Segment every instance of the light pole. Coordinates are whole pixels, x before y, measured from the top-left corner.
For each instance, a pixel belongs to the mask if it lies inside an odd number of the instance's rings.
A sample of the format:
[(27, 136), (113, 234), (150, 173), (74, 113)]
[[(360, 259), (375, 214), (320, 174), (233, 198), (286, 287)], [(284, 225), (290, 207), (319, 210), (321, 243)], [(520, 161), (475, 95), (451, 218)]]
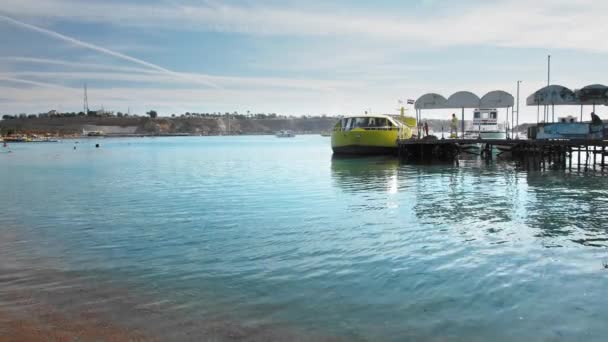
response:
[(519, 119), (520, 101), (520, 84), (523, 82), (519, 80), (517, 82), (517, 101), (516, 106), (517, 110), (516, 123), (516, 127), (518, 127), (519, 123)]

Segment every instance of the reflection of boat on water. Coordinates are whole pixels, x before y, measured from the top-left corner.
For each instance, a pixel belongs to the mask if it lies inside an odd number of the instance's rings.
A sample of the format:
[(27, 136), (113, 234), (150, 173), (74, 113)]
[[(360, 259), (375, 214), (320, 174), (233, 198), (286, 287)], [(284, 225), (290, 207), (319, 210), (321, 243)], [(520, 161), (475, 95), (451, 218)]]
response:
[(407, 117), (403, 115), (405, 109), (401, 108), (402, 114), (400, 119), (392, 116), (373, 114), (375, 115), (352, 116), (342, 118), (335, 125), (332, 132), (332, 148), (334, 153), (339, 154), (356, 154), (365, 155), (396, 154), (397, 150), (397, 139), (410, 139), (413, 134), (413, 130), (416, 126), (416, 120), (412, 117)]
[(331, 162), (331, 173), (334, 180), (343, 190), (356, 191), (383, 190), (392, 189), (396, 189), (397, 185), (397, 178), (399, 167), (399, 161), (396, 157), (383, 156), (363, 157), (334, 155)]
[[(481, 144), (479, 143), (472, 143), (466, 144), (460, 143), (459, 145), (461, 149), (462, 150), (466, 152), (472, 153), (476, 153), (480, 151), (481, 149)], [(464, 138), (467, 139), (479, 139), (479, 136), (475, 134), (471, 134), (470, 132), (466, 132)]]
[(283, 138), (288, 138), (295, 137), (295, 134), (290, 130), (282, 130), (276, 133), (276, 137)]

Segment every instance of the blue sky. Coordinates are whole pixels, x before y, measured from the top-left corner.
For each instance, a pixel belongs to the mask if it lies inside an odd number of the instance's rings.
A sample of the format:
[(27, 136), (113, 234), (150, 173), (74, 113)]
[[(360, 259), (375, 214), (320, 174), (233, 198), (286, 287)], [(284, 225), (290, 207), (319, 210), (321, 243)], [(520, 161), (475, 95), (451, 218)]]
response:
[[(289, 114), (337, 114), (360, 113), (371, 108), (375, 112), (394, 112), (399, 99), (415, 98), (427, 92), (437, 92), (447, 96), (459, 90), (469, 90), (481, 96), (487, 91), (501, 89), (515, 94), (516, 80), (522, 80), (522, 100), (546, 82), (546, 54), (553, 55), (552, 82), (575, 88), (594, 83), (608, 83), (608, 43), (608, 25), (603, 24), (608, 4), (590, 0), (486, 1), (396, 0), (374, 1), (201, 1), (4, 0), (0, 16), (0, 112), (6, 113), (80, 110), (82, 106), (82, 85), (88, 83), (90, 107), (142, 113), (153, 108), (166, 115), (188, 111), (201, 112), (273, 112)], [(522, 118), (535, 121), (536, 109), (522, 106)], [(578, 113), (577, 108), (561, 108), (557, 114)], [(427, 113), (433, 117), (443, 117), (449, 114), (440, 111)], [(605, 107), (597, 110), (603, 118), (608, 112)]]

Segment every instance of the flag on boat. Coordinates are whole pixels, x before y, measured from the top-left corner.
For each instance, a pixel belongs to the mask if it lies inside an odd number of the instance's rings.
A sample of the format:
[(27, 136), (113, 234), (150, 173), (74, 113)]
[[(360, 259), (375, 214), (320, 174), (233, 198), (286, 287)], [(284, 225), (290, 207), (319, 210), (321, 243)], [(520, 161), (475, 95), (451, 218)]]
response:
[(411, 99), (408, 99), (407, 102), (407, 104), (412, 105), (410, 104), (415, 104), (415, 100)]

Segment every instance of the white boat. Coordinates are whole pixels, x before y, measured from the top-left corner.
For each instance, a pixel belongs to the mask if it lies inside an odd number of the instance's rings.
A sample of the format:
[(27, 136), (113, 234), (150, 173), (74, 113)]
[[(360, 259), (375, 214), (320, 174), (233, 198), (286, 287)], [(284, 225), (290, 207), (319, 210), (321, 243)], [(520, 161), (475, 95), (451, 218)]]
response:
[(289, 130), (282, 130), (276, 133), (276, 137), (283, 138), (288, 138), (295, 137), (295, 135), (293, 131)]
[[(506, 139), (506, 132), (499, 129), (498, 122), (498, 114), (497, 109), (475, 109), (472, 126), (469, 130), (465, 131), (465, 139), (475, 139), (480, 140), (480, 143), (460, 144), (460, 148), (465, 152), (476, 153), (480, 151), (483, 143), (482, 140), (493, 139)], [(511, 146), (505, 145), (496, 146), (496, 148), (501, 151), (510, 150)]]
[(87, 131), (83, 129), (82, 134), (83, 137), (101, 137), (105, 136), (105, 132), (101, 131), (102, 130), (96, 131)]
[(498, 120), (497, 118), (498, 114), (497, 109), (476, 109), (474, 112), (473, 124), (471, 129), (465, 132), (466, 135), (480, 139), (506, 139), (506, 133), (504, 130), (500, 130), (498, 126)]

